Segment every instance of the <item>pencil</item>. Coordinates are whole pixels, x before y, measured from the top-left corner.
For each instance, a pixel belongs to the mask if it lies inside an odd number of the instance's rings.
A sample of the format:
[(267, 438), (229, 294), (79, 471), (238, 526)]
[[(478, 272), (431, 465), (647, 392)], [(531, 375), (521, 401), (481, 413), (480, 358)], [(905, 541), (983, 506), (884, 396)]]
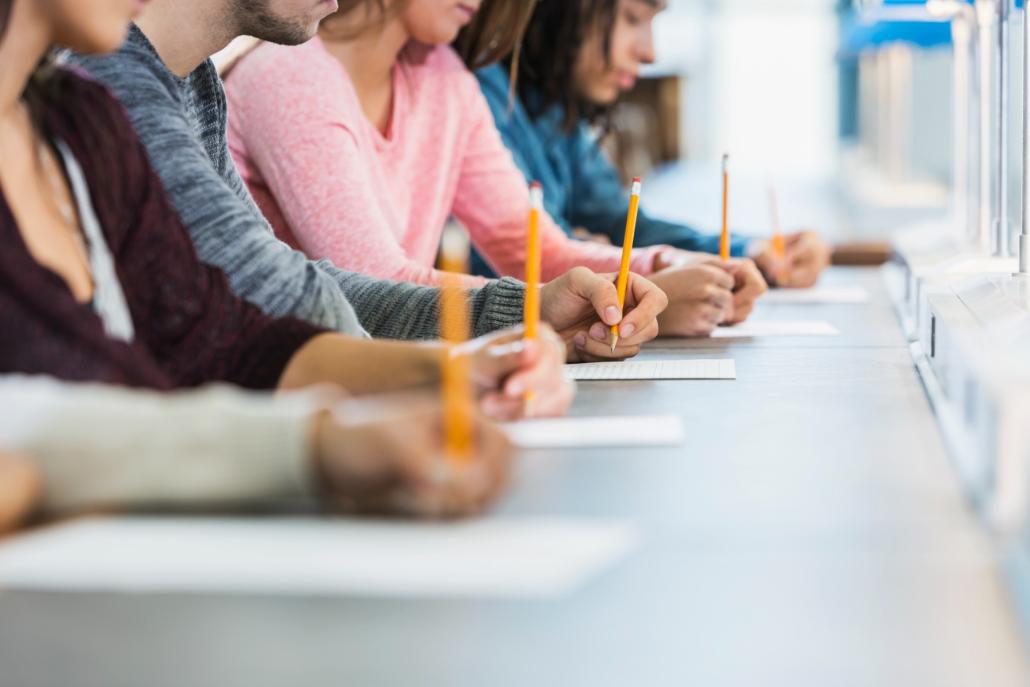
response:
[(443, 233), (440, 267), (445, 272), (441, 294), (440, 334), (448, 346), (442, 373), (442, 387), (444, 414), (444, 455), (452, 464), (461, 465), (469, 462), (473, 453), (473, 403), (471, 383), (467, 359), (453, 354), (454, 347), (468, 340), (469, 332), (467, 303), (460, 276), (468, 271), (469, 242), (467, 236), (460, 227), (450, 223)]
[[(768, 199), (770, 216), (770, 220), (772, 227), (771, 245), (774, 255), (781, 265), (786, 253), (786, 249), (785, 240), (781, 228), (777, 195), (774, 187), (770, 184), (768, 187)], [(775, 274), (776, 279), (779, 280), (781, 275)]]
[[(528, 222), (526, 267), (525, 274), (527, 287), (524, 305), (524, 317), (525, 339), (530, 340), (537, 340), (539, 336), (541, 255), (539, 226), (543, 205), (543, 192), (540, 182), (533, 182), (530, 187), (530, 209)], [(527, 390), (524, 397), (525, 408), (524, 413), (527, 417), (532, 415), (532, 409), (534, 394), (532, 390)]]
[[(630, 265), (638, 213), (641, 188), (641, 178), (635, 177), (632, 183), (629, 209), (627, 216), (621, 261), (617, 284), (618, 303), (620, 311), (624, 311), (626, 293), (628, 285)], [(611, 350), (614, 354), (619, 338), (618, 325), (611, 325)]]
[(729, 154), (724, 154), (722, 158), (722, 181), (723, 185), (722, 198), (722, 227), (720, 239), (720, 259), (725, 262), (729, 260), (730, 256), (730, 236), (728, 218), (729, 182), (728, 168)]

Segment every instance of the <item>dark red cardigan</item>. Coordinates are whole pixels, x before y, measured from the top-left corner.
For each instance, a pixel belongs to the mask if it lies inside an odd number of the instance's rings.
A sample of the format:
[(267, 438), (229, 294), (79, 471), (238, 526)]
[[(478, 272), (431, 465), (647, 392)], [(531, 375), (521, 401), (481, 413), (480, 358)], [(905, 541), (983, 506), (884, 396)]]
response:
[(45, 374), (68, 380), (101, 382), (159, 389), (175, 389), (219, 381), (256, 389), (273, 388), (290, 358), (305, 343), (323, 330), (297, 320), (270, 318), (232, 293), (223, 272), (201, 264), (188, 234), (170, 203), (121, 105), (102, 86), (70, 71), (59, 76), (59, 92), (44, 109), (42, 118), (49, 136), (65, 141), (84, 170), (96, 214), (107, 238), (135, 327), (136, 341), (129, 345), (106, 337), (101, 321), (90, 307), (78, 304), (62, 279), (31, 257), (0, 188), (0, 373)]

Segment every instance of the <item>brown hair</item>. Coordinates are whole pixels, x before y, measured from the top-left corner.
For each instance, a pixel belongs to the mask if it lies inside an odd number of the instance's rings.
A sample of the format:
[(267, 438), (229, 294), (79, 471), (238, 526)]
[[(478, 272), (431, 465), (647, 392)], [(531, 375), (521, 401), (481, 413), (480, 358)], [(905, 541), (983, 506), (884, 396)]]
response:
[(454, 46), (470, 69), (478, 69), (497, 62), (510, 55), (519, 53), (523, 35), (533, 14), (537, 0), (485, 0), (483, 5), (470, 24), (463, 29), (456, 40)]
[(517, 70), (520, 76), (515, 90), (532, 118), (538, 118), (555, 105), (561, 107), (565, 115), (564, 126), (570, 130), (583, 120), (606, 129), (610, 124), (611, 106), (592, 103), (580, 96), (576, 87), (574, 70), (582, 47), (593, 31), (600, 31), (603, 37), (602, 48), (605, 61), (610, 60), (611, 35), (615, 24), (617, 0), (540, 0), (528, 24), (521, 52), (505, 59), (514, 74)]
[[(531, 17), (536, 0), (485, 0), (469, 25), (462, 30), (455, 42), (454, 46), (470, 69), (476, 69), (496, 62), (518, 50), (522, 35)], [(371, 28), (381, 26), (395, 13), (402, 11), (409, 0), (396, 0), (389, 8), (384, 0), (341, 0), (339, 10), (322, 21), (320, 28), (332, 38), (339, 40), (350, 40)], [(356, 25), (343, 26), (342, 18), (358, 10), (365, 10), (366, 20)]]

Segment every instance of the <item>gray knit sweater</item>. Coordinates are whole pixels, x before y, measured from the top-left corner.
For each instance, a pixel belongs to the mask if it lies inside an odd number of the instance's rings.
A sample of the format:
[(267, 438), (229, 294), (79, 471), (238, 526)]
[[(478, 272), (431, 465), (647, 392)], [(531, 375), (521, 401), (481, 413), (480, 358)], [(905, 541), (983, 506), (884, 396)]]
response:
[[(339, 269), (327, 260), (312, 261), (277, 239), (240, 178), (228, 151), (226, 97), (214, 65), (208, 59), (183, 80), (168, 70), (145, 35), (133, 25), (127, 42), (117, 54), (101, 57), (73, 56), (69, 58), (110, 88), (124, 104), (156, 170), (192, 238), (202, 261), (225, 271), (234, 291), (272, 316), (295, 316), (315, 324), (354, 335), (363, 334), (362, 327), (375, 337), (403, 339), (436, 338), (439, 290), (377, 279)], [(473, 330), (476, 336), (521, 322), (525, 285), (514, 279), (502, 279), (469, 294)]]

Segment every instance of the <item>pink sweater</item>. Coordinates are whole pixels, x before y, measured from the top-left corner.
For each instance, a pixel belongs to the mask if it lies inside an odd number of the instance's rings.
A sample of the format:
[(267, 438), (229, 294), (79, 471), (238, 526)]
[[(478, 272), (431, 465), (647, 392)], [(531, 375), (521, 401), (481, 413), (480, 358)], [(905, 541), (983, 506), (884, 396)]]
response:
[[(449, 47), (434, 48), (420, 64), (402, 60), (394, 71), (394, 100), (389, 135), (384, 137), (365, 116), (347, 72), (317, 38), (298, 48), (264, 44), (237, 63), (227, 82), (230, 145), (234, 159), (259, 206), (283, 240), (314, 258), (329, 258), (336, 266), (378, 277), (434, 285), (440, 283), (440, 273), (433, 267), (445, 222), (453, 214), (467, 229), (474, 244), (498, 274), (523, 278), (529, 200), (526, 185), (496, 129), (492, 115), (476, 81)], [(580, 264), (604, 273), (618, 270), (622, 249), (570, 239), (547, 217), (541, 227), (543, 279), (550, 280)], [(648, 275), (659, 246), (634, 251), (632, 270)], [(482, 278), (467, 277), (467, 286), (481, 285)]]

